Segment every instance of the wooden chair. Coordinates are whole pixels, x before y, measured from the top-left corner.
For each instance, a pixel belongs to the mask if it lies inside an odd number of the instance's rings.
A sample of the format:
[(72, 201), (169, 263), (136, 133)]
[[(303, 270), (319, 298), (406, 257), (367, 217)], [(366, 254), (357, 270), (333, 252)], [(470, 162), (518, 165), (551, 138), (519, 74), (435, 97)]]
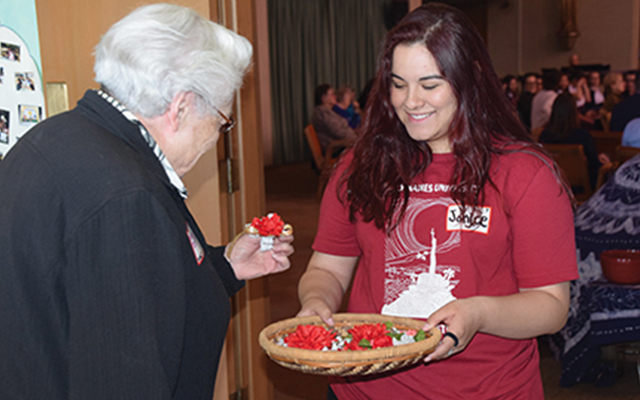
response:
[(350, 145), (350, 141), (346, 140), (332, 140), (329, 144), (327, 148), (326, 154), (323, 154), (321, 146), (315, 130), (311, 124), (310, 124), (304, 128), (304, 133), (308, 143), (316, 166), (320, 172), (319, 183), (317, 195), (318, 199), (320, 199), (330, 176), (331, 171), (337, 160), (338, 159), (334, 155), (340, 147), (346, 147)]
[(596, 149), (598, 154), (604, 153), (608, 155), (611, 160), (614, 160), (616, 155), (616, 149), (621, 143), (622, 136), (622, 132), (617, 132), (597, 131), (593, 130), (589, 132), (595, 140), (596, 144)]
[(580, 204), (587, 200), (593, 193), (588, 174), (586, 158), (584, 154), (583, 146), (579, 144), (542, 144), (547, 151), (555, 160), (559, 167), (563, 172), (572, 189), (582, 187), (582, 192), (574, 194), (577, 203)]
[(617, 161), (612, 162), (603, 165), (599, 168), (597, 181), (596, 186), (594, 192), (600, 189), (613, 174), (619, 165)]
[(640, 154), (640, 148), (622, 146), (618, 145), (616, 149), (615, 154), (615, 158), (613, 158), (611, 163), (606, 164), (600, 167), (599, 171), (597, 184), (595, 189), (597, 190), (608, 180), (623, 163), (637, 155)]
[(544, 128), (544, 125), (543, 127), (539, 127), (531, 130), (530, 135), (531, 133), (531, 136), (535, 142), (538, 142), (542, 132), (543, 132)]
[(616, 156), (618, 164), (621, 165), (628, 160), (639, 154), (640, 154), (640, 148), (624, 146), (619, 145), (616, 149)]
[(598, 113), (600, 118), (601, 123), (605, 132), (609, 132), (610, 130), (610, 126), (611, 114), (613, 114), (609, 111), (607, 111), (603, 108), (601, 108)]
[(322, 151), (320, 143), (314, 128), (311, 124), (304, 128), (304, 133), (311, 152), (315, 164), (319, 171), (321, 171), (324, 163), (324, 155)]

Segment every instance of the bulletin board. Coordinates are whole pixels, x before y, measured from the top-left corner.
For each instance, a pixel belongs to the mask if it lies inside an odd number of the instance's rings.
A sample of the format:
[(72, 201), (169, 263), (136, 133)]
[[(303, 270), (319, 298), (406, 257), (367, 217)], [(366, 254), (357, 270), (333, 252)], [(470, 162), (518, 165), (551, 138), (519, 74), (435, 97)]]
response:
[(0, 0), (0, 59), (0, 159), (5, 156), (11, 147), (32, 127), (43, 119), (45, 115), (45, 100), (43, 91), (35, 0), (23, 0), (19, 2), (12, 0)]

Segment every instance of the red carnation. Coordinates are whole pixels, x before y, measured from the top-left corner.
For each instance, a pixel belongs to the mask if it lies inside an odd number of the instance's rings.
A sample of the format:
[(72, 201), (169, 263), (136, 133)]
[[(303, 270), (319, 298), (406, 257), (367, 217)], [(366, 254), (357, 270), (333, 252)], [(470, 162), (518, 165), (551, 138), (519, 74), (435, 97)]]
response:
[(332, 332), (321, 326), (317, 325), (298, 325), (295, 331), (284, 338), (285, 343), (290, 347), (315, 350), (321, 350), (326, 347), (330, 348), (337, 335), (336, 333)]
[(364, 324), (356, 325), (347, 331), (353, 336), (351, 342), (346, 347), (347, 349), (354, 350), (364, 350), (370, 348), (374, 348), (389, 347), (393, 345), (392, 337), (388, 335), (389, 331), (385, 325), (381, 323), (374, 324)]
[(268, 215), (261, 218), (254, 218), (250, 226), (257, 230), (259, 235), (264, 236), (278, 236), (282, 233), (284, 225), (285, 225), (282, 219), (277, 213), (272, 213)]

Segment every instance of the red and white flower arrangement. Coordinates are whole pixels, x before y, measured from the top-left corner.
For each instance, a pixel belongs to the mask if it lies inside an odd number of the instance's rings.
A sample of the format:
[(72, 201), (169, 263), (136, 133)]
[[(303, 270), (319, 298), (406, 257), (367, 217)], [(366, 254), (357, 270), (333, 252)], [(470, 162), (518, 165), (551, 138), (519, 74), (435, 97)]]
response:
[(268, 215), (260, 218), (255, 217), (250, 224), (245, 227), (245, 230), (248, 234), (261, 237), (261, 251), (266, 251), (273, 248), (274, 238), (282, 235), (289, 236), (293, 234), (293, 227), (289, 224), (285, 224), (281, 217), (276, 213), (269, 213)]
[(295, 331), (278, 339), (278, 344), (289, 347), (314, 350), (331, 351), (356, 351), (388, 347), (417, 342), (426, 339), (426, 334), (423, 330), (403, 329), (395, 328), (391, 322), (381, 323), (358, 324), (347, 330), (346, 335), (340, 335), (334, 328), (311, 324), (307, 325), (298, 325)]

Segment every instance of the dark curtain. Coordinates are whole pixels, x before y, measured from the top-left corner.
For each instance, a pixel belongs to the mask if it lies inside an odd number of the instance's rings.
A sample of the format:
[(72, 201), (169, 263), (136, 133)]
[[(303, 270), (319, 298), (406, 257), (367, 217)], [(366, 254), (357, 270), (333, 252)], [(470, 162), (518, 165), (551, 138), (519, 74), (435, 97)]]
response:
[(314, 106), (314, 90), (319, 84), (328, 83), (337, 88), (346, 84), (351, 85), (357, 96), (375, 74), (378, 50), (385, 33), (385, 11), (389, 9), (391, 0), (268, 0), (273, 124), (273, 157), (275, 165), (310, 160), (310, 154), (302, 131), (309, 122)]

